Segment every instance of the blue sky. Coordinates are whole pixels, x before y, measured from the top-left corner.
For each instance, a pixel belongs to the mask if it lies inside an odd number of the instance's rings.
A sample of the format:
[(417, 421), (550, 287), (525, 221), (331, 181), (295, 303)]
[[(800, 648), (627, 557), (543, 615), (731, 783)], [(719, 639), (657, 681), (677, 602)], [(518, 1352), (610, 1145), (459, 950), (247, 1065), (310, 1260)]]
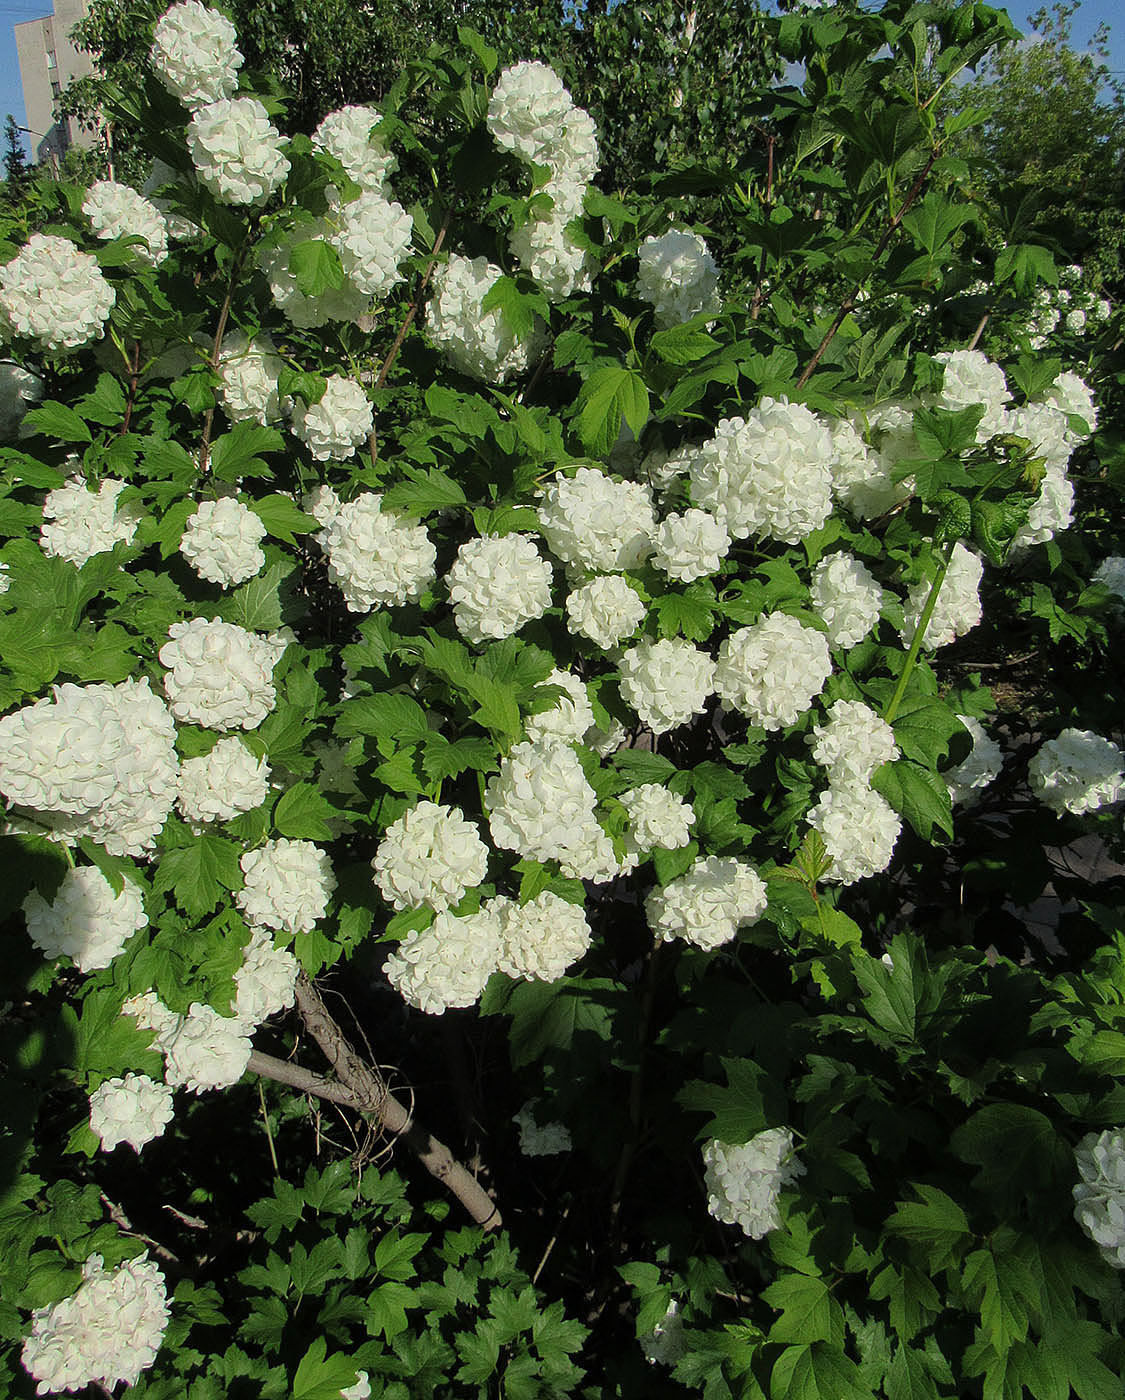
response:
[[(26, 123), (13, 28), (14, 23), (51, 13), (51, 5), (28, 0), (0, 0), (0, 124), (9, 111), (21, 126)], [(1121, 79), (1125, 81), (1125, 18), (1122, 14), (1119, 0), (1082, 0), (1073, 22), (1072, 38), (1076, 48), (1088, 43), (1098, 24), (1103, 21), (1109, 24), (1111, 33), (1109, 65)], [(1027, 17), (1039, 8), (1038, 4), (1017, 3), (1009, 6), (1009, 12), (1020, 27), (1027, 27)]]

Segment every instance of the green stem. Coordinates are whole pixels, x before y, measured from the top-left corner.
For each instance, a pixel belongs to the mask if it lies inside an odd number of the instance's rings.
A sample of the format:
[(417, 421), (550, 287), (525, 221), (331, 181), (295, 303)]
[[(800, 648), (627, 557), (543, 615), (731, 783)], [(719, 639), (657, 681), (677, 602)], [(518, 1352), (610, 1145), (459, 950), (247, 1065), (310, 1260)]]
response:
[(892, 723), (896, 715), (919, 655), (924, 637), (936, 606), (939, 592), (949, 567), (956, 541), (950, 541), (945, 550), (945, 554), (934, 578), (921, 615), (898, 683), (883, 717), (886, 723)]

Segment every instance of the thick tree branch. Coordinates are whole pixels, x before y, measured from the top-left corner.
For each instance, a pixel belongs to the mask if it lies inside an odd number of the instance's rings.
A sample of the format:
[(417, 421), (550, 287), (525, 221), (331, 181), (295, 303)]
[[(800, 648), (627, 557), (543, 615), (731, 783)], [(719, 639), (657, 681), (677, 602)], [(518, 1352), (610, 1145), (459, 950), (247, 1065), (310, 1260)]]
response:
[(323, 1099), (353, 1108), (358, 1108), (353, 1092), (344, 1084), (326, 1079), (299, 1065), (253, 1050), (247, 1068), (254, 1073)]
[[(459, 1200), (476, 1223), (486, 1229), (497, 1229), (501, 1223), (500, 1210), (476, 1180), (453, 1156), (449, 1149), (413, 1120), (411, 1113), (390, 1091), (379, 1073), (359, 1056), (327, 1009), (318, 991), (309, 978), (303, 973), (298, 976), (296, 991), (297, 1007), (308, 1031), (317, 1042), (342, 1084), (350, 1092), (352, 1105), (361, 1112), (372, 1115), (390, 1135), (402, 1138), (416, 1154), (424, 1167)], [(322, 1085), (330, 1085), (329, 1081), (310, 1075)], [(296, 1066), (287, 1066), (288, 1071), (296, 1071)]]

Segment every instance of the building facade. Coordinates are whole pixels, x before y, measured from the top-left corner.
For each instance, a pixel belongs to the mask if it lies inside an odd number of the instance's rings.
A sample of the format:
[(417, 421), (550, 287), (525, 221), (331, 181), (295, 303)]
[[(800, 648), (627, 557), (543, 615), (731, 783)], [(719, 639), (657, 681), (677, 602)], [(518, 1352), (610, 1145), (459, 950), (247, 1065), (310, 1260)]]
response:
[(57, 119), (55, 105), (71, 79), (92, 74), (93, 68), (89, 55), (78, 51), (70, 41), (71, 30), (86, 13), (86, 0), (54, 0), (54, 13), (14, 25), (19, 64), (32, 150), (37, 162), (56, 162), (72, 146), (91, 147), (97, 139), (95, 133), (84, 131), (72, 118)]

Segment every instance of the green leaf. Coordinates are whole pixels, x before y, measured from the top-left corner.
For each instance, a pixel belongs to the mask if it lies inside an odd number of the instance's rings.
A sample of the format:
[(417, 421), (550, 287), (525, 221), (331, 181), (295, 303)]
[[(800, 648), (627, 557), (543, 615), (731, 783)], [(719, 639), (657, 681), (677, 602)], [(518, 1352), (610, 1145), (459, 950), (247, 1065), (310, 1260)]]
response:
[(634, 786), (652, 783), (664, 785), (678, 772), (675, 766), (668, 758), (644, 750), (634, 749), (622, 749), (613, 755), (610, 761), (617, 770)]
[(187, 844), (164, 851), (153, 878), (153, 887), (156, 894), (171, 890), (175, 903), (192, 918), (208, 914), (226, 899), (227, 892), (240, 888), (244, 882), (239, 862), (242, 849), (240, 845), (221, 836), (206, 832), (194, 838)]
[(23, 420), (24, 427), (66, 443), (92, 443), (92, 435), (86, 423), (72, 408), (53, 400), (45, 400), (41, 405), (27, 413)]
[(537, 311), (546, 310), (542, 296), (530, 295), (521, 291), (514, 279), (502, 274), (485, 295), (481, 304), (482, 315), (498, 308), (514, 335), (521, 340), (530, 336), (534, 329)]
[(285, 580), (295, 567), (293, 561), (282, 562), (274, 563), (240, 587), (229, 593), (218, 609), (219, 614), (226, 620), (237, 624), (252, 632), (270, 632), (282, 627), (283, 613), (280, 591)]
[(381, 753), (389, 757), (399, 748), (406, 747), (433, 736), (424, 710), (415, 700), (404, 694), (393, 692), (380, 692), (373, 695), (356, 697), (343, 703), (335, 727), (339, 737), (346, 738), (358, 735), (375, 737)]
[(272, 816), (273, 826), (280, 835), (294, 839), (325, 840), (330, 839), (333, 833), (328, 823), (331, 819), (339, 817), (340, 813), (323, 795), (317, 787), (310, 783), (298, 783), (286, 791), (278, 801)]
[(893, 809), (905, 818), (924, 840), (933, 841), (935, 829), (951, 840), (953, 833), (951, 799), (944, 781), (936, 772), (908, 759), (902, 759), (882, 765), (873, 776), (871, 786), (883, 796)]
[(903, 699), (893, 724), (894, 736), (902, 755), (934, 770), (949, 754), (950, 741), (964, 732), (963, 726), (950, 706), (935, 696), (913, 695)]
[(436, 468), (424, 470), (402, 466), (402, 470), (410, 479), (392, 486), (385, 492), (384, 501), (386, 508), (413, 515), (423, 516), (437, 510), (466, 504), (467, 499), (463, 488), (450, 476)]
[(809, 1345), (791, 1346), (781, 1353), (774, 1366), (770, 1381), (770, 1400), (871, 1400), (870, 1391), (861, 1385), (859, 1370), (843, 1351), (822, 1341)]
[[(795, 1344), (833, 1341), (833, 1301), (824, 1280), (799, 1273), (788, 1273), (758, 1295), (771, 1307), (782, 1310), (767, 1335), (770, 1342)], [(838, 1326), (842, 1332), (842, 1314)]]
[(468, 26), (458, 25), (457, 30), (458, 38), (473, 54), (477, 59), (486, 78), (491, 76), (498, 64), (499, 58), (497, 51), (485, 42), (481, 35), (475, 30)]
[(421, 758), (423, 772), (430, 782), (439, 783), (448, 778), (457, 778), (466, 768), (486, 772), (498, 766), (499, 758), (495, 744), (490, 740), (483, 738), (464, 738), (451, 742), (432, 732), (426, 739)]
[(576, 403), (578, 432), (587, 449), (597, 456), (606, 456), (618, 439), (623, 419), (638, 438), (649, 416), (649, 393), (642, 377), (634, 371), (618, 366), (602, 366), (592, 371), (583, 384)]
[(313, 1342), (298, 1365), (292, 1384), (291, 1395), (293, 1400), (339, 1400), (341, 1390), (356, 1385), (358, 1378), (358, 1370), (354, 1362), (341, 1353), (334, 1353), (331, 1357), (327, 1357), (327, 1343), (321, 1336)]
[(908, 1240), (921, 1250), (932, 1270), (944, 1268), (963, 1255), (974, 1237), (965, 1212), (952, 1198), (938, 1188), (921, 1183), (909, 1183), (921, 1199), (916, 1202), (898, 1202), (894, 1212), (887, 1218), (884, 1228), (890, 1233)]
[(689, 1082), (676, 1096), (676, 1101), (689, 1110), (706, 1112), (710, 1116), (697, 1135), (735, 1144), (743, 1143), (772, 1124), (779, 1099), (778, 1087), (763, 1068), (751, 1059), (725, 1059), (720, 1060), (727, 1083), (723, 1086), (699, 1080)]
[(915, 436), (922, 451), (936, 460), (947, 457), (956, 457), (975, 446), (977, 429), (985, 411), (983, 404), (956, 410), (930, 409), (919, 408), (914, 410), (913, 419)]
[(276, 429), (247, 421), (240, 421), (233, 426), (231, 431), (219, 437), (213, 444), (210, 459), (212, 473), (220, 481), (234, 481), (246, 476), (271, 476), (273, 471), (259, 454), (281, 452), (285, 445), (282, 433)]
[(162, 1060), (159, 1052), (149, 1048), (151, 1032), (141, 1030), (133, 1018), (121, 1012), (122, 994), (113, 988), (87, 992), (82, 1004), (80, 1017), (69, 1006), (63, 1009), (62, 1023), (73, 1047), (71, 1061), (76, 1071), (111, 1077), (129, 1070), (139, 1071), (160, 1077)]
[(1053, 1188), (1065, 1191), (1074, 1177), (1073, 1155), (1066, 1141), (1043, 1113), (1026, 1105), (1003, 1103), (988, 1105), (978, 1110), (951, 1135), (950, 1146), (958, 1160), (980, 1167), (973, 1185), (1005, 1204), (1016, 1204), (1037, 1190)]
[(653, 599), (651, 607), (657, 618), (657, 629), (662, 639), (682, 636), (691, 641), (702, 641), (710, 636), (714, 626), (713, 596), (690, 585), (683, 593), (672, 592)]
[(614, 1009), (621, 1000), (623, 990), (614, 979), (575, 977), (564, 977), (552, 983), (511, 981), (498, 975), (491, 979), (481, 1000), (481, 1012), (487, 1015), (504, 1014), (512, 1017), (509, 1041), (512, 1062), (517, 1068), (533, 1062), (552, 1050), (569, 1052), (578, 1037), (588, 1034), (603, 1040), (609, 1040), (614, 1018)]
[(986, 1336), (999, 1356), (1007, 1353), (1014, 1342), (1022, 1341), (1027, 1337), (1028, 1321), (1027, 1300), (1034, 1302), (1034, 1284), (1028, 1268), (1013, 1254), (995, 1255), (992, 1250), (981, 1248), (971, 1253), (965, 1261), (962, 1280), (967, 1296), (979, 1307)]
[(249, 502), (250, 508), (261, 520), (270, 535), (291, 545), (296, 544), (296, 535), (309, 533), (318, 529), (318, 522), (299, 508), (289, 497), (275, 493)]
[(320, 297), (327, 291), (343, 287), (345, 278), (340, 258), (336, 249), (324, 240), (318, 238), (296, 244), (291, 250), (289, 258), (289, 271), (295, 276), (300, 292), (307, 297)]
[(651, 345), (654, 352), (667, 363), (675, 365), (685, 365), (703, 358), (718, 346), (719, 342), (707, 333), (700, 318), (695, 318), (691, 321), (657, 332), (652, 336)]

